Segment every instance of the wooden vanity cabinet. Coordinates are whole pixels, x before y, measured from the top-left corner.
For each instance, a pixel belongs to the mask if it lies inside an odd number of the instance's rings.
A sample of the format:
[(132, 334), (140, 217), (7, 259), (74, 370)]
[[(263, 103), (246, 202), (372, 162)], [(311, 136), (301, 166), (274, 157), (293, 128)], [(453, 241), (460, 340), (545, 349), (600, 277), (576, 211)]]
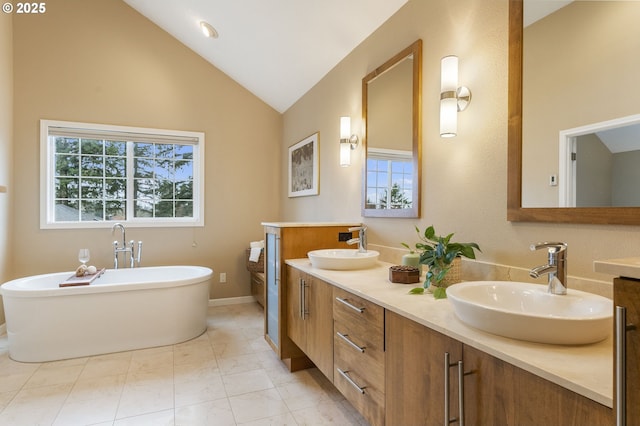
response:
[(295, 371), (309, 366), (310, 362), (301, 349), (291, 341), (287, 334), (287, 323), (286, 312), (288, 303), (286, 292), (286, 276), (285, 259), (305, 258), (310, 250), (325, 248), (349, 248), (345, 241), (339, 241), (339, 233), (348, 233), (348, 227), (360, 226), (358, 223), (332, 224), (306, 224), (271, 222), (264, 222), (265, 238), (265, 339), (275, 352), (287, 365), (290, 371)]
[(384, 402), (385, 388), (384, 315), (384, 309), (376, 304), (334, 286), (333, 292), (334, 344), (334, 385), (367, 420), (372, 426), (384, 425), (385, 411)]
[[(623, 386), (626, 396), (624, 400), (624, 412), (617, 414), (620, 418), (618, 424), (627, 424), (631, 425), (640, 423), (640, 325), (640, 279), (622, 278), (614, 278), (614, 305), (616, 309), (616, 320), (619, 316), (618, 308), (623, 308), (626, 315), (625, 322), (620, 324), (627, 329), (622, 332), (624, 339), (626, 365), (621, 365), (621, 373), (625, 381), (619, 384)], [(616, 357), (614, 355), (615, 371), (618, 367), (618, 343), (618, 333), (614, 333)], [(614, 389), (618, 389), (618, 376), (614, 374), (615, 381)], [(613, 399), (617, 402), (620, 395), (616, 394)]]
[[(463, 361), (463, 416), (466, 424), (477, 425), (491, 424), (514, 425), (613, 425), (614, 419), (611, 409), (528, 372), (414, 322), (387, 310), (386, 315), (386, 425), (404, 425), (445, 424), (445, 374), (449, 375), (449, 390), (448, 394), (449, 418), (454, 424), (459, 422), (459, 410), (458, 361)], [(449, 353), (450, 366), (445, 367), (444, 353)]]
[(333, 374), (333, 345), (332, 286), (325, 282), (287, 265), (287, 298), (289, 302), (287, 306), (287, 333), (289, 337), (306, 355), (326, 377), (332, 380)]

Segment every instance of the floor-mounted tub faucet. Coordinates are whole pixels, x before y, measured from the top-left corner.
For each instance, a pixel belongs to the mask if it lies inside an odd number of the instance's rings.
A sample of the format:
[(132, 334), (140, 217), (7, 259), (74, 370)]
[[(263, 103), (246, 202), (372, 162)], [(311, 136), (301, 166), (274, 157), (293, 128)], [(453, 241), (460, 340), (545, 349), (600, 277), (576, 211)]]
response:
[(124, 225), (120, 223), (115, 223), (112, 228), (112, 234), (115, 234), (116, 229), (120, 229), (122, 236), (122, 243), (121, 247), (117, 240), (113, 242), (114, 252), (114, 269), (118, 269), (119, 265), (118, 258), (119, 253), (128, 253), (130, 266), (131, 268), (135, 267), (137, 262), (138, 267), (140, 265), (142, 248), (142, 241), (138, 241), (137, 248), (137, 257), (136, 254), (136, 250), (134, 240), (132, 240), (127, 243), (126, 238), (126, 231)]
[(545, 248), (548, 248), (548, 264), (535, 267), (529, 273), (532, 278), (537, 278), (541, 275), (548, 274), (548, 292), (552, 294), (561, 295), (566, 295), (567, 291), (567, 270), (566, 266), (567, 250), (567, 244), (560, 242), (542, 242), (529, 246), (532, 251)]
[(357, 227), (352, 227), (347, 230), (350, 232), (359, 231), (359, 235), (357, 238), (353, 238), (346, 241), (348, 245), (358, 244), (358, 252), (363, 253), (367, 253), (367, 244), (366, 233), (367, 227), (364, 225)]

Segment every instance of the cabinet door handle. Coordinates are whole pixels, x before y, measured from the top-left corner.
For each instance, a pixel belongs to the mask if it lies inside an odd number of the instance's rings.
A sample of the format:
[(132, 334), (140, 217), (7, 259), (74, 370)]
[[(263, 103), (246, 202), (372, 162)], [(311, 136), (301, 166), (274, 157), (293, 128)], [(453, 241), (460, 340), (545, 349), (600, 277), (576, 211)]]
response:
[(276, 235), (275, 239), (274, 252), (274, 258), (275, 256), (274, 263), (275, 281), (274, 283), (276, 287), (279, 285), (280, 281), (280, 266), (281, 268), (280, 261), (280, 237)]
[(450, 380), (449, 371), (451, 366), (450, 361), (450, 354), (447, 352), (445, 352), (444, 357), (444, 422), (444, 426), (448, 426), (452, 421), (450, 417), (450, 398), (449, 398)]
[(352, 347), (361, 353), (364, 353), (366, 347), (361, 347), (356, 344), (350, 339), (349, 340), (348, 335), (337, 332), (336, 334)]
[(366, 387), (361, 387), (352, 380), (348, 375), (349, 371), (344, 371), (339, 368), (337, 368), (337, 370), (341, 376), (347, 380), (349, 384), (356, 388), (359, 393), (364, 394), (365, 394), (365, 391)]
[(465, 421), (464, 412), (464, 375), (465, 377), (464, 369), (464, 365), (462, 360), (457, 362), (458, 370), (458, 396), (459, 402), (458, 407), (459, 411), (458, 418), (458, 422), (459, 426), (464, 426)]
[[(444, 358), (444, 425), (447, 426), (458, 421), (459, 426), (464, 426), (465, 419), (464, 418), (464, 365), (462, 359), (456, 363), (450, 363), (450, 354), (445, 351)], [(458, 418), (451, 418), (450, 413), (450, 399), (449, 395), (450, 387), (450, 368), (456, 366), (457, 366), (458, 372)]]
[(299, 283), (298, 281), (299, 287), (299, 314), (300, 318), (304, 320), (303, 307), (304, 302), (303, 299), (303, 279), (299, 277)]
[(350, 303), (345, 299), (338, 297), (336, 297), (336, 300), (347, 306), (352, 309), (360, 313), (362, 313), (366, 310), (365, 309), (364, 307), (360, 308)]
[(307, 313), (308, 315), (308, 311), (306, 308), (306, 287), (307, 289), (306, 281), (300, 277), (299, 282), (299, 309), (300, 319), (305, 320)]
[(616, 426), (626, 426), (626, 332), (637, 329), (634, 324), (627, 324), (626, 319), (626, 307), (616, 306), (615, 326), (616, 348), (616, 367), (615, 371), (616, 379)]

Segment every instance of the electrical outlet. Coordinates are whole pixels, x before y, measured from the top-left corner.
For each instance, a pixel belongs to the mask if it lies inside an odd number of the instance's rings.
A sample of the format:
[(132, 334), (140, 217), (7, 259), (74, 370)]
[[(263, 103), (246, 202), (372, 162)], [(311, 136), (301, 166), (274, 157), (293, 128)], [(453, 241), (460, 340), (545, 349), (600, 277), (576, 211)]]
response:
[(338, 239), (339, 242), (345, 242), (352, 238), (353, 238), (353, 236), (351, 232), (339, 232)]
[(556, 186), (558, 185), (557, 176), (555, 175), (550, 175), (549, 178), (549, 186)]
[(227, 282), (227, 278), (226, 273), (222, 272), (224, 273), (220, 273), (219, 278), (219, 282), (221, 283), (225, 283)]

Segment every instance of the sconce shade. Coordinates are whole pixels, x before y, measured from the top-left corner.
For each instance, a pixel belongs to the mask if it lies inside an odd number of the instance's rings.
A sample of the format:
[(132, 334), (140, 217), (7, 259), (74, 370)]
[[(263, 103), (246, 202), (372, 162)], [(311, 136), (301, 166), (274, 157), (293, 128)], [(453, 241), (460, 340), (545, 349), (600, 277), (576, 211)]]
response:
[(349, 139), (351, 134), (351, 121), (350, 117), (346, 116), (344, 116), (340, 118), (340, 139)]
[(457, 115), (459, 111), (463, 111), (469, 103), (471, 98), (471, 92), (466, 86), (458, 87), (458, 56), (444, 56), (441, 61), (441, 84), (440, 107), (440, 136), (447, 138), (456, 136), (457, 132)]
[(351, 148), (349, 143), (340, 142), (340, 166), (343, 167), (347, 167), (351, 165), (351, 152), (350, 154)]
[(452, 137), (456, 136), (457, 130), (457, 101), (455, 95), (458, 83), (458, 58), (455, 56), (447, 56), (441, 59), (441, 89), (440, 112), (440, 133), (441, 137)]
[(458, 56), (447, 56), (441, 59), (441, 93), (451, 92), (455, 92), (458, 87)]
[(450, 98), (448, 99), (442, 99), (440, 105), (440, 137), (455, 137), (457, 133), (457, 100), (454, 98)]

